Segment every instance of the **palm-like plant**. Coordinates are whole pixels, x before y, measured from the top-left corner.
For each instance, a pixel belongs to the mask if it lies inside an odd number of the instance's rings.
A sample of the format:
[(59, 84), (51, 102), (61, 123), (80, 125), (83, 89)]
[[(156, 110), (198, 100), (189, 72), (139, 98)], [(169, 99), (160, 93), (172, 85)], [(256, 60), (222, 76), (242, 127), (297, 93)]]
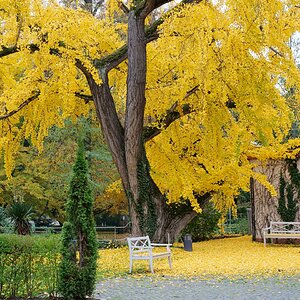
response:
[(10, 217), (13, 222), (14, 226), (16, 232), (21, 235), (25, 235), (30, 234), (30, 225), (29, 221), (31, 217), (33, 214), (32, 207), (31, 207), (24, 203), (16, 202), (6, 209), (6, 213), (8, 217)]

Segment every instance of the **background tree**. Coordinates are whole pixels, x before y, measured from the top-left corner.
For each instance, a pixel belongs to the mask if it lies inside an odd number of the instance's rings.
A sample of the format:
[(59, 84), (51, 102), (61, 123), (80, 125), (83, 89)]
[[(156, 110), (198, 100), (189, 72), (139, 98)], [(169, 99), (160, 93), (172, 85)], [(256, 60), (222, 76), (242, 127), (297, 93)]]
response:
[(10, 205), (13, 201), (15, 191), (22, 192), (24, 202), (33, 207), (36, 213), (36, 221), (41, 222), (45, 215), (62, 223), (65, 215), (64, 206), (68, 196), (68, 188), (72, 173), (72, 166), (75, 160), (74, 150), (77, 146), (75, 141), (78, 135), (82, 135), (86, 136), (85, 143), (86, 153), (89, 163), (93, 188), (93, 197), (95, 197), (95, 213), (109, 212), (118, 213), (121, 208), (123, 212), (127, 208), (124, 204), (124, 197), (120, 198), (118, 202), (114, 203), (113, 200), (115, 195), (104, 194), (107, 186), (119, 178), (108, 149), (101, 137), (101, 129), (89, 118), (79, 118), (76, 123), (66, 120), (63, 128), (54, 127), (50, 128), (48, 137), (44, 140), (42, 153), (38, 153), (37, 149), (27, 140), (24, 141), (15, 157), (15, 166), (10, 179), (6, 177), (3, 165), (3, 160), (0, 170), (0, 202), (3, 206)]
[(97, 249), (97, 245), (95, 224), (93, 214), (93, 203), (91, 191), (88, 178), (88, 167), (84, 155), (84, 149), (83, 144), (80, 144), (78, 149), (77, 156), (73, 171), (74, 173), (70, 186), (69, 197), (66, 206), (67, 219), (63, 226), (62, 233), (62, 260), (60, 265), (59, 278), (59, 290), (65, 299), (84, 299), (92, 294), (94, 289), (96, 277)]
[[(254, 143), (263, 147), (268, 155), (283, 155), (287, 149), (299, 149), (299, 140), (292, 144), (281, 144), (291, 125), (291, 115), (285, 99), (277, 87), (278, 79), (284, 77), (288, 89), (299, 84), (299, 72), (296, 67), (293, 54), (287, 42), (299, 28), (299, 9), (297, 1), (292, 0), (265, 2), (260, 0), (194, 1), (183, 1), (173, 9), (170, 0), (158, 0), (136, 1), (121, 4), (122, 9), (115, 13), (102, 13), (103, 19), (98, 19), (87, 12), (63, 8), (53, 0), (46, 5), (42, 2), (25, 0), (21, 6), (18, 1), (1, 1), (1, 48), (0, 56), (2, 69), (1, 120), (1, 138), (0, 143), (5, 150), (5, 163), (8, 176), (13, 169), (13, 154), (24, 137), (30, 137), (33, 144), (41, 150), (42, 141), (53, 124), (62, 124), (65, 118), (87, 114), (94, 105), (104, 135), (121, 178), (128, 199), (134, 236), (148, 233), (155, 239), (161, 241), (170, 233), (171, 241), (211, 198), (218, 210), (223, 211), (234, 205), (234, 196), (238, 194), (240, 187), (247, 191), (251, 175), (270, 188), (274, 192), (263, 177), (255, 173), (247, 159)], [(168, 3), (171, 9), (160, 18), (148, 20), (153, 11)], [(114, 20), (122, 14), (128, 26)], [(111, 1), (107, 9), (117, 8), (117, 1)], [(294, 99), (299, 99), (297, 92)]]

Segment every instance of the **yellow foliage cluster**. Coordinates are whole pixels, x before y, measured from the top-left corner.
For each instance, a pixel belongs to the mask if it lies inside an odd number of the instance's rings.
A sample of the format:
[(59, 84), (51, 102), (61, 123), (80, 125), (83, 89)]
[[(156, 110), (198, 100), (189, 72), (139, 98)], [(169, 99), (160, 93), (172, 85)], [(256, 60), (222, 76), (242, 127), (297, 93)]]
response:
[[(170, 203), (188, 199), (196, 211), (201, 211), (195, 196), (213, 192), (213, 200), (217, 208), (222, 211), (234, 205), (233, 196), (237, 195), (240, 188), (247, 190), (250, 176), (254, 177), (275, 193), (264, 177), (253, 173), (248, 157), (283, 157), (291, 148), (281, 145), (291, 126), (292, 113), (282, 92), (277, 86), (280, 78), (284, 79), (286, 89), (297, 86), (300, 78), (289, 43), (291, 36), (300, 29), (299, 21), (300, 11), (295, 0), (220, 0), (216, 1), (202, 1), (196, 5), (184, 5), (167, 13), (159, 30), (160, 38), (147, 45), (147, 76), (145, 125), (160, 128), (162, 133), (146, 144), (146, 148), (151, 167), (152, 176), (162, 192), (166, 194)], [(27, 99), (36, 98), (33, 102), (27, 103), (22, 111), (0, 122), (0, 147), (4, 148), (7, 174), (11, 173), (13, 165), (13, 154), (18, 148), (22, 138), (30, 138), (34, 145), (41, 149), (43, 140), (52, 124), (61, 125), (64, 118), (78, 116), (86, 113), (92, 107), (76, 96), (76, 93), (89, 94), (88, 86), (75, 64), (78, 58), (97, 82), (101, 84), (101, 70), (95, 67), (94, 60), (107, 56), (123, 45), (127, 35), (124, 23), (115, 21), (115, 9), (120, 15), (119, 3), (114, 0), (108, 1), (106, 18), (98, 19), (82, 9), (74, 10), (61, 7), (58, 1), (25, 0), (21, 2), (17, 0), (8, 1), (0, 0), (0, 46), (8, 48), (16, 46), (19, 52), (0, 58), (0, 116), (19, 109)], [(124, 115), (126, 92), (127, 62), (123, 63), (109, 73), (111, 92), (114, 97), (121, 122)], [(162, 125), (174, 110), (182, 116), (166, 128)], [(293, 155), (298, 153), (299, 141), (294, 140)], [(299, 103), (299, 96), (296, 91), (293, 104)], [(260, 149), (253, 149), (253, 142), (261, 145)]]
[(0, 32), (0, 45), (7, 48), (15, 46), (19, 48), (16, 53), (3, 57), (0, 62), (1, 67), (0, 76), (0, 115), (5, 115), (10, 112), (17, 111), (27, 99), (35, 99), (28, 102), (25, 109), (7, 119), (1, 121), (0, 128), (0, 147), (5, 149), (5, 162), (7, 174), (10, 175), (13, 165), (13, 160), (12, 156), (19, 147), (20, 141), (24, 138), (30, 138), (33, 144), (41, 150), (44, 137), (48, 135), (48, 128), (54, 125), (63, 126), (63, 119), (70, 117), (75, 118), (86, 113), (91, 109), (91, 105), (86, 105), (82, 99), (75, 97), (76, 93), (90, 94), (86, 82), (75, 66), (76, 59), (80, 59), (87, 69), (94, 75), (95, 79), (100, 83), (100, 78), (92, 63), (93, 59), (104, 56), (119, 47), (121, 42), (114, 29), (102, 21), (96, 19), (84, 11), (63, 8), (52, 1), (49, 6), (41, 1), (0, 1), (0, 21), (1, 25)]
[[(159, 126), (159, 117), (164, 118), (165, 113), (175, 105), (179, 107), (189, 106), (192, 112), (176, 121), (161, 134), (147, 144), (147, 152), (152, 168), (152, 174), (159, 186), (168, 196), (170, 202), (176, 202), (180, 198), (189, 199), (196, 210), (200, 209), (194, 196), (196, 191), (201, 195), (211, 191), (215, 192), (213, 200), (218, 208), (222, 210), (234, 205), (233, 198), (241, 187), (247, 191), (250, 175), (268, 187), (274, 195), (274, 190), (264, 177), (253, 173), (248, 158), (256, 151), (261, 151), (260, 157), (273, 157), (274, 151), (279, 159), (287, 155), (289, 146), (281, 144), (291, 126), (292, 117), (286, 101), (277, 85), (279, 78), (286, 78), (286, 87), (296, 86), (300, 79), (288, 41), (299, 25), (299, 11), (293, 5), (292, 1), (241, 1), (215, 1), (214, 5), (208, 1), (173, 12), (161, 27), (161, 39), (148, 46), (148, 64), (146, 116), (151, 116), (153, 126)], [(263, 150), (253, 149), (253, 142), (258, 142)], [(296, 93), (294, 101), (299, 103), (299, 97)], [(299, 139), (292, 142), (299, 147)], [(228, 109), (229, 103), (235, 103), (232, 108)], [(295, 149), (294, 153), (298, 153), (300, 149)]]
[[(172, 249), (172, 262), (173, 268), (169, 269), (168, 263), (166, 259), (154, 260), (154, 264), (155, 276), (167, 275), (176, 277), (179, 276), (208, 278), (212, 277), (217, 278), (227, 277), (232, 279), (241, 277), (248, 278), (259, 276), (267, 277), (277, 275), (287, 275), (300, 274), (300, 266), (299, 247), (295, 247), (290, 245), (275, 245), (264, 247), (262, 243), (251, 242), (251, 238), (247, 235), (242, 237), (212, 240), (198, 243), (193, 243), (193, 252), (184, 251), (180, 244), (176, 244)], [(122, 276), (128, 273), (129, 267), (129, 251), (127, 247), (124, 248), (103, 250), (99, 251), (100, 257), (98, 263), (98, 270), (101, 276), (110, 277)], [(133, 275), (138, 276), (147, 274), (151, 275), (147, 261), (134, 261), (133, 270)]]

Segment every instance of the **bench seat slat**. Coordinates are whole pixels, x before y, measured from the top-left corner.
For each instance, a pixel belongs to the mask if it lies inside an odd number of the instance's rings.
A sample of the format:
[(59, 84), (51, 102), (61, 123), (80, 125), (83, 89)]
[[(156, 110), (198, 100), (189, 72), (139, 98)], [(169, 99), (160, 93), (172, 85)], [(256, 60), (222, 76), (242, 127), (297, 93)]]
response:
[[(153, 258), (166, 257), (170, 256), (170, 252), (166, 252), (162, 253), (156, 253), (152, 254), (152, 255)], [(135, 259), (148, 259), (152, 256), (151, 255), (133, 255), (132, 257)]]
[(270, 234), (265, 234), (266, 238), (300, 238), (300, 233), (284, 233), (286, 234), (278, 233), (268, 233)]
[(264, 246), (266, 246), (266, 239), (268, 238), (275, 239), (273, 238), (280, 239), (284, 239), (282, 238), (289, 239), (296, 239), (300, 238), (300, 222), (271, 222), (269, 227), (263, 229), (263, 232)]
[[(130, 274), (132, 271), (132, 264), (133, 260), (149, 260), (149, 264), (151, 272), (154, 273), (153, 268), (153, 259), (167, 257), (168, 259), (170, 268), (172, 267), (171, 260), (171, 253), (170, 246), (172, 246), (172, 244), (163, 244), (151, 243), (149, 237), (145, 236), (143, 237), (127, 238), (129, 248), (130, 260)], [(167, 252), (153, 252), (154, 246), (162, 246), (166, 247)]]

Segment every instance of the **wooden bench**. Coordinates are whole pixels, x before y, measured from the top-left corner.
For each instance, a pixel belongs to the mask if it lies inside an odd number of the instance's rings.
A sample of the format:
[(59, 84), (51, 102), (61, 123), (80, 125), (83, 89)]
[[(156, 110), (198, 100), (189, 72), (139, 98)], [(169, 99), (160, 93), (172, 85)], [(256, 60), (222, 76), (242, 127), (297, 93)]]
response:
[[(127, 238), (129, 248), (130, 262), (130, 269), (129, 273), (133, 272), (132, 271), (133, 260), (149, 260), (149, 266), (152, 273), (154, 273), (153, 266), (153, 259), (167, 257), (168, 259), (169, 264), (170, 268), (172, 268), (171, 259), (171, 253), (170, 246), (172, 246), (172, 244), (163, 244), (151, 243), (149, 237), (150, 236), (145, 236), (141, 237), (137, 237)], [(166, 251), (164, 252), (154, 253), (153, 251), (154, 247), (162, 247), (160, 246), (166, 247)]]
[(266, 246), (266, 239), (270, 237), (273, 241), (274, 238), (279, 239), (299, 239), (300, 237), (300, 222), (273, 222), (271, 221), (270, 225), (268, 228), (264, 228), (263, 231), (264, 246)]

